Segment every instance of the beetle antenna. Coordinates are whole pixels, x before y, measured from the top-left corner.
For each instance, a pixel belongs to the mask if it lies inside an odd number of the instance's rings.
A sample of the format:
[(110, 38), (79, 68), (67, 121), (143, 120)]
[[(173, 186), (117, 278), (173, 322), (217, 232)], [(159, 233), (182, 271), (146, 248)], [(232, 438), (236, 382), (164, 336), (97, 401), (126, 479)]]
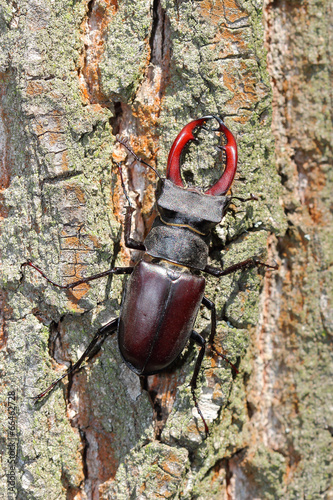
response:
[(156, 169), (152, 166), (146, 162), (136, 155), (123, 138), (118, 135), (117, 134), (116, 139), (116, 140), (121, 144), (133, 155), (136, 160), (145, 165), (154, 171), (155, 173), (159, 178), (160, 179), (162, 179), (162, 177)]

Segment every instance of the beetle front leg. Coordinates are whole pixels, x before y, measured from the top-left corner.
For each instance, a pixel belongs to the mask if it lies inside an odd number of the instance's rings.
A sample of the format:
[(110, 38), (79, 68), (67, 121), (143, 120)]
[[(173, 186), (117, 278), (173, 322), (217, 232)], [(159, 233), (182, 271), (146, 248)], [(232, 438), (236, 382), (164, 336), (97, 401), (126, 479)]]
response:
[(79, 369), (85, 361), (88, 361), (97, 354), (105, 340), (108, 336), (113, 334), (117, 330), (118, 322), (118, 318), (115, 318), (105, 325), (103, 326), (97, 331), (92, 340), (79, 359), (71, 366), (67, 369), (65, 373), (58, 378), (49, 386), (43, 391), (36, 396), (33, 397), (34, 402), (36, 403), (49, 393), (61, 380), (79, 370)]

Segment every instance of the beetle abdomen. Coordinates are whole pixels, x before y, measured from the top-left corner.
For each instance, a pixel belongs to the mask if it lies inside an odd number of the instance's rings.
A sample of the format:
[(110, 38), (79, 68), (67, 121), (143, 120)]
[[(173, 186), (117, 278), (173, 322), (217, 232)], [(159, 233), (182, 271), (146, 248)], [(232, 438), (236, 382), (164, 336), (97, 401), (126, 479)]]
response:
[(190, 336), (204, 292), (205, 282), (203, 277), (184, 272), (181, 268), (171, 268), (167, 265), (155, 264), (141, 261), (134, 270), (127, 284), (119, 321), (119, 331), (118, 338), (120, 351), (124, 360), (129, 367), (139, 375), (146, 375), (158, 372), (162, 370), (173, 362), (183, 350)]

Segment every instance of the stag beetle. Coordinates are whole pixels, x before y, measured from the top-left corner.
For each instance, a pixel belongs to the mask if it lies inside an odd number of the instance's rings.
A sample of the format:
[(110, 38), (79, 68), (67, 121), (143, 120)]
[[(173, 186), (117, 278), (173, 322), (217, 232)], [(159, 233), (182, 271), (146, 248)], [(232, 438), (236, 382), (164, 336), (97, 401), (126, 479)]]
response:
[[(162, 178), (154, 168), (159, 178), (156, 196), (157, 214), (152, 227), (143, 243), (131, 239), (131, 217), (134, 210), (130, 204), (126, 210), (124, 230), (125, 243), (128, 248), (145, 252), (141, 260), (133, 267), (117, 267), (63, 286), (52, 281), (29, 260), (21, 266), (30, 266), (40, 273), (48, 282), (62, 289), (71, 289), (83, 283), (112, 274), (130, 274), (124, 293), (119, 318), (114, 319), (99, 329), (79, 360), (44, 391), (34, 398), (36, 402), (43, 397), (63, 378), (76, 370), (99, 349), (106, 337), (117, 331), (119, 349), (125, 364), (140, 377), (159, 373), (171, 364), (182, 352), (191, 338), (200, 348), (190, 385), (195, 405), (203, 421), (207, 436), (208, 428), (199, 406), (196, 396), (197, 378), (206, 348), (206, 340), (192, 329), (201, 303), (211, 312), (211, 329), (209, 343), (214, 351), (225, 360), (237, 371), (236, 367), (213, 344), (216, 327), (216, 312), (214, 303), (204, 296), (205, 280), (199, 273), (204, 272), (217, 277), (225, 276), (241, 269), (262, 266), (276, 269), (253, 257), (225, 269), (214, 268), (208, 264), (209, 241), (211, 230), (221, 222), (232, 199), (227, 193), (233, 181), (237, 166), (237, 146), (234, 136), (219, 117), (210, 115), (192, 121), (183, 128), (173, 143), (168, 157), (166, 179)], [(180, 160), (183, 149), (188, 142), (196, 139), (192, 132), (198, 127), (204, 127), (208, 120), (216, 120), (219, 126), (212, 131), (222, 132), (227, 143), (220, 147), (226, 154), (226, 167), (220, 179), (203, 194), (198, 188), (185, 188), (180, 173)], [(122, 138), (117, 139), (124, 146), (140, 161), (149, 167), (153, 168), (134, 154)], [(248, 199), (237, 198), (243, 202), (256, 198), (252, 196)]]

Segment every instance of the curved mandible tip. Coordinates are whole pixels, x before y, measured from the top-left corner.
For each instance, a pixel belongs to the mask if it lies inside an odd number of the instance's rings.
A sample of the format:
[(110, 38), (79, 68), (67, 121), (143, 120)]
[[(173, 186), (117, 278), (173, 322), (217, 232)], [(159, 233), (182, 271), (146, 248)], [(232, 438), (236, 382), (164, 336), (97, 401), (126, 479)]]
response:
[(183, 128), (176, 138), (170, 150), (168, 158), (167, 167), (166, 178), (173, 182), (176, 186), (182, 187), (184, 186), (181, 178), (180, 169), (180, 158), (183, 150), (186, 144), (190, 141), (196, 139), (193, 134), (193, 131), (196, 127), (201, 126), (209, 119), (214, 118), (213, 116), (205, 116), (205, 117), (198, 119), (192, 121)]
[(219, 117), (213, 116), (219, 123), (219, 128), (214, 130), (222, 132), (225, 136), (227, 140), (227, 145), (219, 147), (224, 150), (226, 154), (226, 167), (224, 172), (218, 181), (210, 188), (205, 192), (205, 194), (217, 196), (224, 195), (229, 189), (233, 181), (236, 172), (237, 166), (237, 158), (238, 158), (236, 141), (233, 135), (223, 122)]

